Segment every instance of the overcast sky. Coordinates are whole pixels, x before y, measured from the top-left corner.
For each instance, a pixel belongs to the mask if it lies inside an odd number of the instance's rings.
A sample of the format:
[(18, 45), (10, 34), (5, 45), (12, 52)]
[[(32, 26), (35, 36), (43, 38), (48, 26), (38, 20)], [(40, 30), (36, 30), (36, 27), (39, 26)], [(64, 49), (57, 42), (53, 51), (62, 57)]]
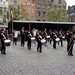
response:
[(67, 8), (68, 10), (68, 6), (70, 6), (75, 5), (75, 0), (66, 0), (67, 6), (66, 10)]
[(75, 0), (66, 0), (67, 6), (70, 6), (75, 5)]

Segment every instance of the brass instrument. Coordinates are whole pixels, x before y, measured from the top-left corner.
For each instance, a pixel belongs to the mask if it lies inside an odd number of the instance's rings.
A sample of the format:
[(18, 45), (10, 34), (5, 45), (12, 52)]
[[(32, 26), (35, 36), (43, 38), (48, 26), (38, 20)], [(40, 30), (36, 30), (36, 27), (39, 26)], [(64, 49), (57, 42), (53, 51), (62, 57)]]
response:
[(70, 45), (73, 40), (74, 42), (74, 38), (75, 40), (73, 33), (70, 38)]

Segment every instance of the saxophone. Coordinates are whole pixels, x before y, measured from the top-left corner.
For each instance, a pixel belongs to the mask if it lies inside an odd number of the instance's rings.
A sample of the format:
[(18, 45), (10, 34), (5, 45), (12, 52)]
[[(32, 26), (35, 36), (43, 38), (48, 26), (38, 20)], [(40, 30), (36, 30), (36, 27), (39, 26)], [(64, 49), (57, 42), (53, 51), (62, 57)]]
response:
[(70, 38), (70, 45), (74, 40), (74, 35), (72, 34)]

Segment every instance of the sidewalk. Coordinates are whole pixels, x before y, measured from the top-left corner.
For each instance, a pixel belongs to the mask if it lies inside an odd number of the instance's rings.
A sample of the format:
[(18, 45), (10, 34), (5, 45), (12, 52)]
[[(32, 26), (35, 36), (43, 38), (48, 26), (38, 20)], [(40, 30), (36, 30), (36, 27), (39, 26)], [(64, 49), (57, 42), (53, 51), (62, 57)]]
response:
[(57, 49), (53, 49), (52, 45), (48, 44), (48, 47), (43, 46), (42, 53), (38, 52), (37, 53), (36, 46), (37, 45), (32, 44), (32, 50), (28, 50), (26, 46), (26, 43), (25, 44), (24, 48), (23, 46), (22, 48), (19, 41), (17, 45), (13, 45), (12, 43), (11, 47), (8, 47), (6, 53), (8, 54), (4, 55), (0, 54), (0, 75), (75, 75), (75, 46), (74, 44), (74, 48), (73, 52), (74, 56), (68, 56), (68, 54), (66, 48), (66, 42), (64, 42), (64, 46), (62, 47), (59, 45), (57, 45)]

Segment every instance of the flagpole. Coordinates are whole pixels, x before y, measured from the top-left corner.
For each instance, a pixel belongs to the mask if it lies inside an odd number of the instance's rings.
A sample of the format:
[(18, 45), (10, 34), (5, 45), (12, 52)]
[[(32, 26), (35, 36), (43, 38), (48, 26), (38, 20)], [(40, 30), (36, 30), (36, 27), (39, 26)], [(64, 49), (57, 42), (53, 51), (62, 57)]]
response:
[(12, 42), (13, 40), (13, 17), (12, 19)]

